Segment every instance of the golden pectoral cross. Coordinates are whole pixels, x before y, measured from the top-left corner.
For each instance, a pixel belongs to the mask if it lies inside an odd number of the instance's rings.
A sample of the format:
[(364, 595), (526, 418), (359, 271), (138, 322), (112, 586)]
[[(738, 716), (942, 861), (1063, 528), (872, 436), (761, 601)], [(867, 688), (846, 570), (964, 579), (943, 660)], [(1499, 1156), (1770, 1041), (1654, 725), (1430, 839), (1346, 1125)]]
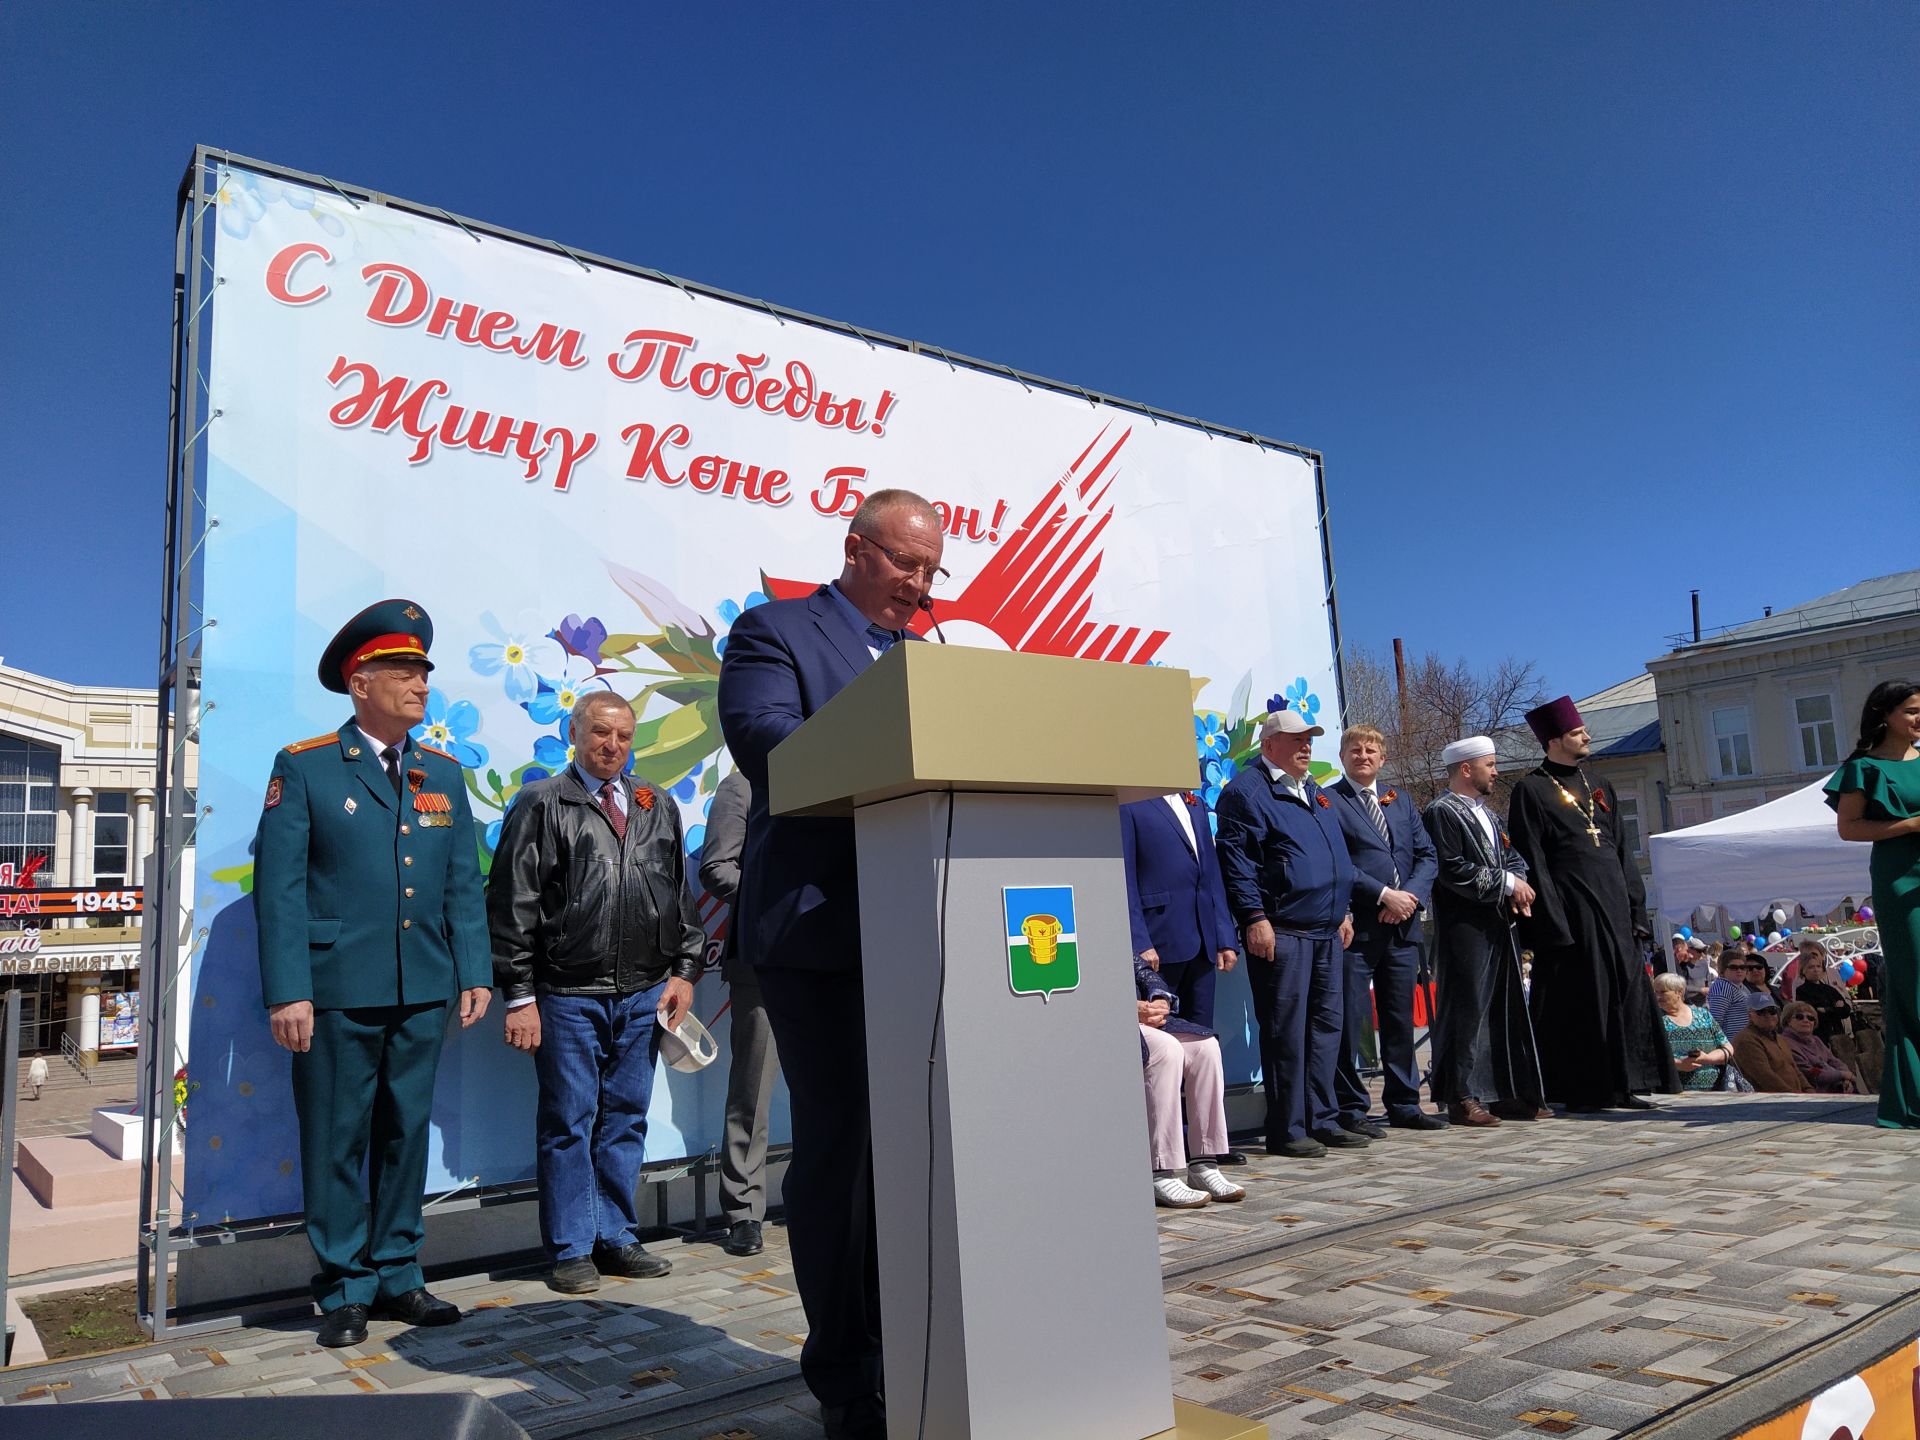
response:
[(1602, 837), (1601, 832), (1595, 823), (1590, 820), (1588, 827), (1586, 827), (1587, 832), (1592, 839), (1596, 848), (1600, 848)]

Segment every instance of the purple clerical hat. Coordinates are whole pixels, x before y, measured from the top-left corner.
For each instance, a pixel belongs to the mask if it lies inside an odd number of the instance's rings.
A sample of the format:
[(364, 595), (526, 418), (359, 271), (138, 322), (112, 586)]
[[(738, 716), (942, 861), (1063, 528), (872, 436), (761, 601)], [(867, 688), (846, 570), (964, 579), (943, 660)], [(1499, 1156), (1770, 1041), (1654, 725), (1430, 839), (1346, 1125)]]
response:
[(1543, 745), (1583, 726), (1583, 721), (1572, 698), (1564, 695), (1526, 713), (1524, 718), (1538, 741)]

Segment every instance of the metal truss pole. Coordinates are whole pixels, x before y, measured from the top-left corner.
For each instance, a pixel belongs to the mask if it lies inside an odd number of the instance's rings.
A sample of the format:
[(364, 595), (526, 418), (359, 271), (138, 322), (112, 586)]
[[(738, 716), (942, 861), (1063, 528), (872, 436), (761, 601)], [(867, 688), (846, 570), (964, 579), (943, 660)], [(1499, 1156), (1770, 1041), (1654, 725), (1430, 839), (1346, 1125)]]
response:
[(158, 709), (157, 853), (148, 898), (143, 974), (141, 1104), (146, 1162), (142, 1166), (137, 1304), (140, 1322), (159, 1341), (170, 1327), (169, 1283), (174, 1255), (180, 1248), (172, 1148), (180, 1120), (172, 1079), (179, 1066), (178, 1030), (186, 1018), (186, 987), (197, 931), (180, 923), (194, 909), (183, 888), (194, 837), (197, 797), (188, 785), (187, 756), (197, 737), (198, 681), (197, 562), (206, 519), (201, 491), (206, 311), (211, 257), (206, 222), (218, 191), (209, 181), (211, 153), (198, 147), (177, 195), (176, 254)]

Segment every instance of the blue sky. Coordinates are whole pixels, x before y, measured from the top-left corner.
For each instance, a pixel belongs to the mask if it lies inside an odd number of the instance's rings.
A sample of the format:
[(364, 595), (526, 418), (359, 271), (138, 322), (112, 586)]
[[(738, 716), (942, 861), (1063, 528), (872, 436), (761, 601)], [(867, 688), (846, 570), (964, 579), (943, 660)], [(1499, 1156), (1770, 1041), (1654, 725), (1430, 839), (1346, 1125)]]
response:
[(0, 652), (10, 664), (84, 682), (151, 684), (156, 653), (174, 191), (196, 141), (319, 172), (725, 287), (1306, 445), (1325, 452), (1343, 623), (1350, 643), (1538, 661), (1550, 687), (1586, 693), (1632, 673), (1687, 622), (1688, 588), (1702, 588), (1708, 624), (1730, 623), (1920, 561), (1920, 8), (1910, 4), (737, 5), (170, 5), (14, 0), (0, 10), (0, 273), (8, 278), (0, 383), (8, 544), (0, 571)]

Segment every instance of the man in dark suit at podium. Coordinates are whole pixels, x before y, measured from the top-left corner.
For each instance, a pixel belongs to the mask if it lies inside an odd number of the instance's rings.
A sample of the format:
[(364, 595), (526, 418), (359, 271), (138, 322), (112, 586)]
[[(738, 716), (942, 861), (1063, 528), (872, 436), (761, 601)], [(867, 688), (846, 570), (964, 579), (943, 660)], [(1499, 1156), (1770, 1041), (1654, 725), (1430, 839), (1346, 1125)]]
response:
[(833, 1440), (883, 1440), (886, 1435), (874, 1218), (855, 835), (851, 819), (791, 818), (769, 815), (768, 756), (777, 745), (897, 642), (944, 574), (941, 520), (927, 500), (904, 490), (882, 490), (866, 498), (850, 523), (840, 578), (803, 598), (746, 610), (728, 635), (719, 689), (720, 718), (728, 748), (752, 791), (736, 910), (741, 949), (752, 958), (790, 1092), (793, 1144), (783, 1190), (795, 1277), (810, 1327), (800, 1365)]
[(1345, 1036), (1336, 1081), (1342, 1128), (1380, 1139), (1385, 1131), (1367, 1116), (1371, 1098), (1359, 1071), (1356, 1053), (1369, 1021), (1369, 983), (1377, 1021), (1387, 1123), (1398, 1128), (1429, 1130), (1446, 1128), (1446, 1120), (1421, 1110), (1414, 1044), (1413, 1003), (1421, 957), (1416, 937), (1419, 912), (1427, 906), (1439, 870), (1435, 848), (1412, 801), (1379, 782), (1385, 758), (1385, 737), (1372, 726), (1356, 725), (1343, 732), (1341, 755), (1344, 777), (1329, 787), (1354, 869), (1354, 937), (1346, 956)]

